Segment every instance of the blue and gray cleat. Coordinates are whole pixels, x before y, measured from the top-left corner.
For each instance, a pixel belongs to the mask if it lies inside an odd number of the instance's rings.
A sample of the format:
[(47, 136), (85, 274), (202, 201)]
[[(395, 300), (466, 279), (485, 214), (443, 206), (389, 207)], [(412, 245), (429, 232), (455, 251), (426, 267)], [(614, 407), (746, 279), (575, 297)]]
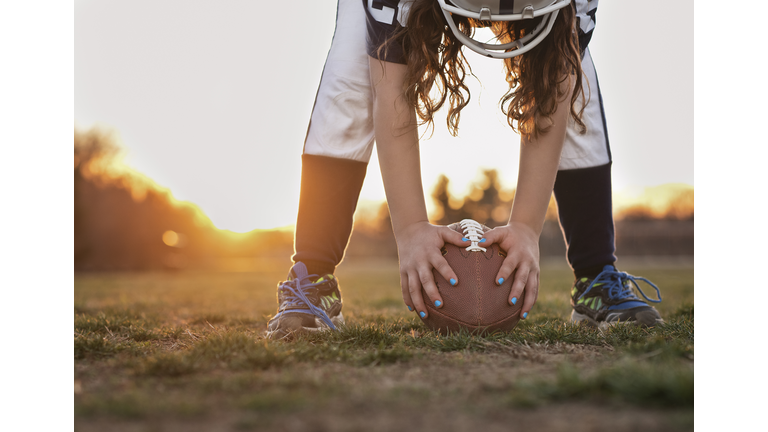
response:
[[(582, 278), (576, 281), (572, 289), (571, 303), (573, 310), (570, 320), (575, 323), (583, 322), (589, 325), (604, 329), (611, 325), (622, 324), (634, 324), (650, 327), (664, 322), (657, 310), (636, 296), (635, 291), (632, 286), (639, 292), (646, 301), (653, 303), (661, 302), (660, 291), (656, 285), (644, 278), (617, 271), (614, 266), (609, 265), (604, 267), (602, 272), (595, 279)], [(646, 282), (657, 291), (658, 300), (649, 299), (638, 286), (637, 280)]]
[(290, 271), (287, 280), (278, 284), (278, 311), (269, 321), (266, 336), (272, 339), (280, 339), (301, 332), (314, 332), (328, 330), (336, 330), (338, 326), (344, 324), (344, 319), (341, 312), (342, 306), (341, 296), (337, 278), (330, 274), (322, 276), (308, 274), (306, 266), (301, 262), (297, 262)]

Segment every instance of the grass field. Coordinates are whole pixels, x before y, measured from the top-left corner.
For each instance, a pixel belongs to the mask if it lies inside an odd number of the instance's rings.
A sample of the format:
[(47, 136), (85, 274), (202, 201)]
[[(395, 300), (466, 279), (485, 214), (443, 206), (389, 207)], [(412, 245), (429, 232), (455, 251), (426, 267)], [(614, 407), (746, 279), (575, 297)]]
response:
[(497, 430), (640, 431), (693, 430), (694, 351), (693, 268), (622, 266), (622, 270), (648, 278), (661, 287), (664, 300), (658, 307), (667, 324), (650, 330), (631, 327), (600, 331), (568, 324), (571, 272), (559, 265), (543, 267), (541, 293), (530, 317), (511, 333), (481, 337), (466, 335), (439, 336), (428, 331), (401, 301), (396, 263), (347, 262), (338, 269), (347, 326), (339, 332), (303, 337), (291, 342), (263, 340), (266, 322), (276, 308), (275, 287), (285, 276), (289, 262), (263, 263), (262, 271), (247, 273), (192, 273), (83, 274), (75, 276), (74, 344), (75, 366), (75, 429), (79, 431), (276, 431), (417, 430), (424, 431)]

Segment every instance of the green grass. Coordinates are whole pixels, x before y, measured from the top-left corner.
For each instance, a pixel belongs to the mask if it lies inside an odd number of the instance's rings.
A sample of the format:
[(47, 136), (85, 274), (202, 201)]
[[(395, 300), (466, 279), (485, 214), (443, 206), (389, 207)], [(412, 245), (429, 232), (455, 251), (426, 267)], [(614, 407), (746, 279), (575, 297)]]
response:
[(569, 399), (590, 400), (602, 403), (616, 400), (632, 404), (665, 407), (692, 407), (694, 400), (694, 380), (692, 369), (673, 362), (638, 362), (636, 358), (625, 357), (608, 366), (595, 371), (586, 371), (570, 362), (559, 366), (555, 379), (537, 379), (516, 384), (510, 392), (510, 402), (524, 406), (537, 405), (542, 403)]
[[(283, 268), (256, 273), (165, 273), (77, 275), (75, 281), (74, 341), (75, 371), (75, 423), (78, 430), (98, 430), (108, 424), (118, 430), (140, 423), (151, 429), (184, 424), (209, 425), (204, 429), (249, 430), (271, 427), (280, 430), (286, 417), (315, 421), (327, 430), (389, 430), (416, 424), (427, 430), (461, 430), (460, 424), (492, 426), (503, 419), (530, 420), (535, 427), (584, 411), (606, 416), (606, 427), (628, 421), (657, 430), (692, 430), (694, 334), (693, 269), (628, 269), (631, 273), (648, 277), (660, 286), (665, 300), (657, 307), (667, 322), (655, 328), (615, 327), (604, 332), (568, 323), (571, 276), (565, 268), (543, 269), (541, 295), (529, 318), (510, 333), (481, 336), (464, 333), (442, 336), (429, 330), (401, 303), (396, 265), (344, 264), (339, 271), (347, 325), (335, 332), (300, 336), (291, 341), (272, 341), (262, 338), (268, 318), (276, 307), (274, 285), (284, 276)], [(381, 417), (380, 427), (365, 422)]]

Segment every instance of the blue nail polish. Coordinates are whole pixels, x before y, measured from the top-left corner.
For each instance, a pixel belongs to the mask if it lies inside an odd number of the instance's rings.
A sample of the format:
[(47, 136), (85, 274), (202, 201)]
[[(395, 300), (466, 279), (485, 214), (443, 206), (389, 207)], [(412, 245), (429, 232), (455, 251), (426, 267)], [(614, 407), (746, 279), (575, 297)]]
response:
[(503, 284), (504, 280), (504, 278), (500, 278), (498, 279), (498, 283), (499, 285)]
[(514, 296), (511, 300), (511, 302), (514, 306), (516, 304), (517, 300), (516, 296), (515, 298)]
[(528, 312), (524, 312), (522, 316), (524, 319), (527, 318), (528, 314)]
[(426, 316), (425, 312), (421, 311), (423, 312), (419, 312), (420, 317), (423, 318)]
[(411, 306), (407, 306), (407, 307), (409, 311), (413, 311), (412, 307)]
[(465, 242), (470, 240), (466, 238), (462, 238), (462, 241), (466, 241)]
[(454, 278), (451, 278), (450, 281), (451, 285), (455, 286), (457, 282)]
[(440, 307), (442, 304), (443, 303), (439, 300), (435, 300), (435, 302), (434, 302), (436, 307)]
[(479, 243), (483, 243), (487, 241), (486, 240), (484, 237), (480, 242), (479, 240)]

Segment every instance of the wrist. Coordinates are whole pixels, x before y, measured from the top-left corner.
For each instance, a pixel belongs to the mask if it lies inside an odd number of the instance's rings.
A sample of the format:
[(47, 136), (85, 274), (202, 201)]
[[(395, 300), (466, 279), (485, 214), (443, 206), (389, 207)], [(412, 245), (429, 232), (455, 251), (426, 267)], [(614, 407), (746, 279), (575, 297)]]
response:
[(529, 221), (518, 221), (511, 218), (507, 225), (509, 227), (517, 231), (521, 231), (525, 232), (533, 239), (538, 240), (541, 234), (543, 227), (543, 223), (538, 224), (532, 223)]
[(407, 236), (415, 230), (424, 225), (429, 225), (429, 220), (425, 218), (423, 219), (415, 219), (408, 221), (400, 221), (396, 222), (393, 218), (393, 232), (396, 239), (398, 239), (404, 236)]
[[(548, 203), (549, 205), (549, 197), (546, 201), (541, 197), (537, 196), (535, 200), (529, 199), (524, 202), (522, 200), (518, 201), (516, 196), (516, 201), (513, 205), (508, 224), (520, 227), (525, 227), (534, 233), (538, 239), (542, 231)], [(530, 193), (527, 197), (531, 197)]]

